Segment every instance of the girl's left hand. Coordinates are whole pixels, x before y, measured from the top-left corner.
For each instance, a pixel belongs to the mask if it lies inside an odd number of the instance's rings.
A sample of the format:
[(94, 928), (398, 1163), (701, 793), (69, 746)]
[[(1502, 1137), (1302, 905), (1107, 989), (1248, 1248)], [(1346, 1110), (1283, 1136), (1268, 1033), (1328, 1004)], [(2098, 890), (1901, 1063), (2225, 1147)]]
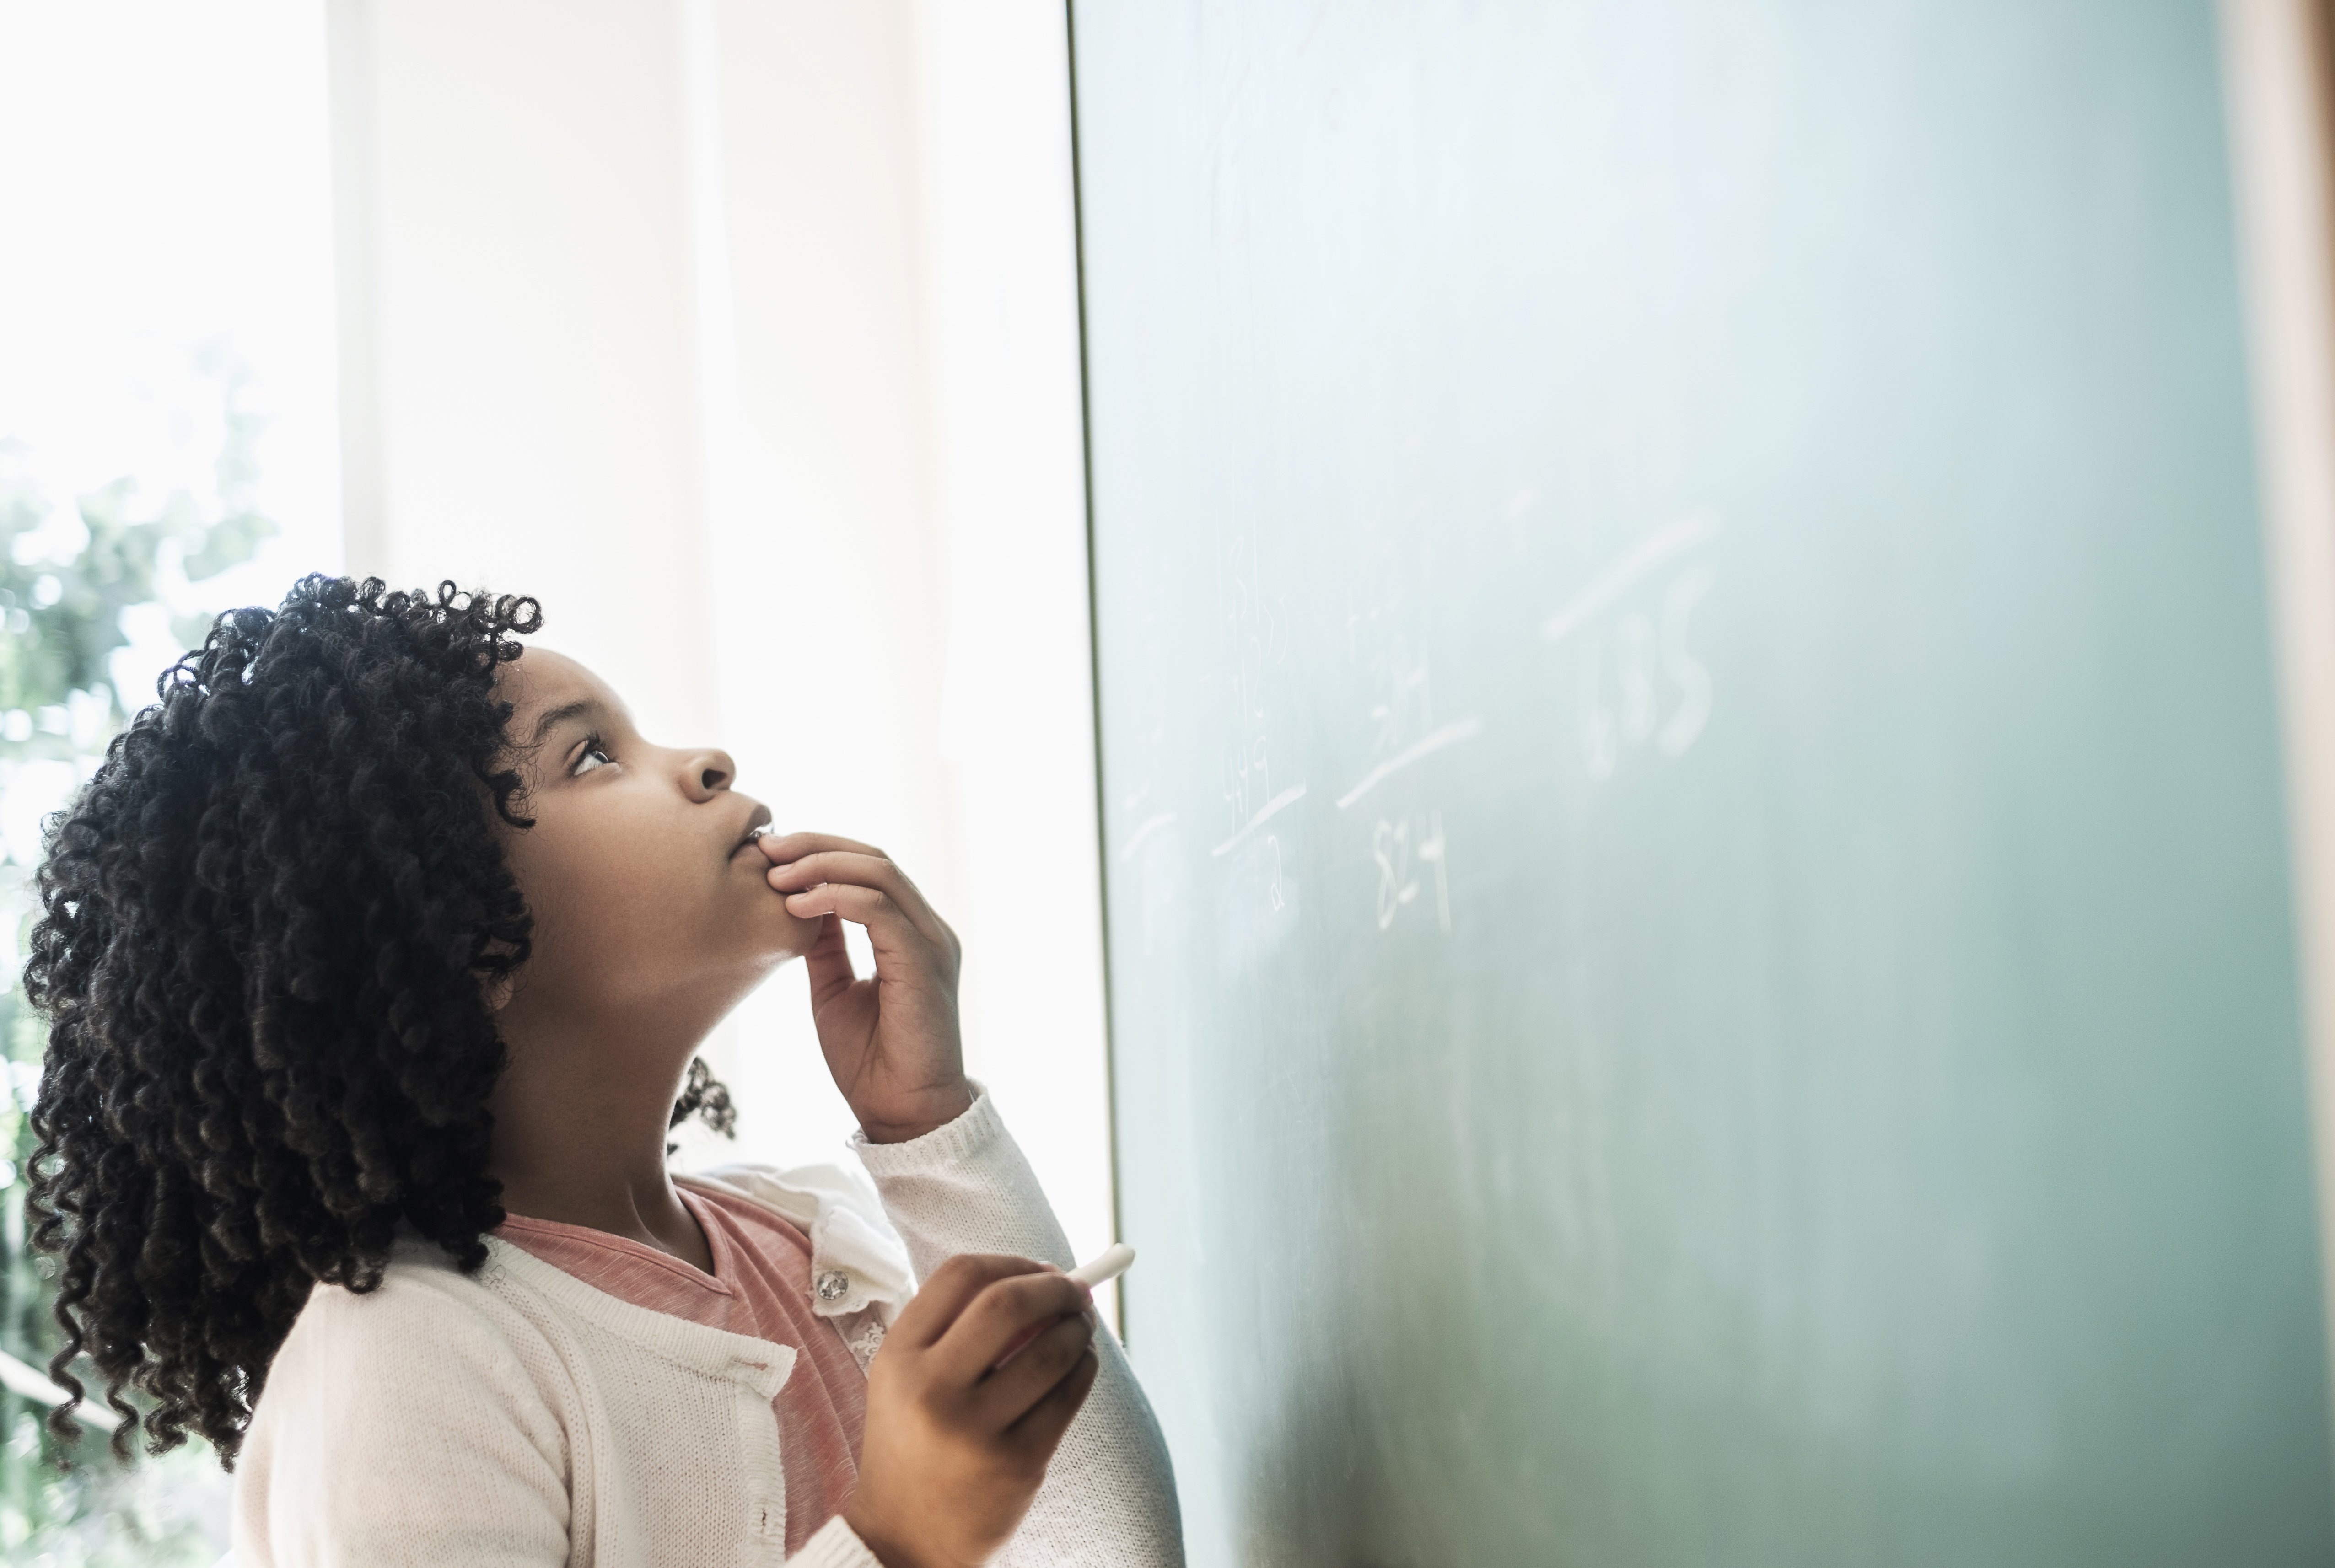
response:
[[(961, 946), (954, 931), (935, 914), (911, 881), (879, 849), (825, 834), (764, 835), (758, 842), (772, 864), (767, 878), (799, 918), (821, 920), (821, 934), (806, 957), (813, 1013), (821, 1048), (835, 1081), (872, 1143), (904, 1142), (945, 1125), (969, 1108), (973, 1097), (964, 1072), (956, 1000)], [(856, 977), (840, 924), (845, 919), (865, 926), (874, 951), (875, 975)]]

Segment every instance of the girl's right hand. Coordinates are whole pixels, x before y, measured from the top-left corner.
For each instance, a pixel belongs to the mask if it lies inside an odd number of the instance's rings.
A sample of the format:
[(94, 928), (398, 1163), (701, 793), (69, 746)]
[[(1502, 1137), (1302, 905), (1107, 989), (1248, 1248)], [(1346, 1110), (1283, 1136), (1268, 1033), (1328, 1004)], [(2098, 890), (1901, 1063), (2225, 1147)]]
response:
[[(828, 835), (796, 833), (761, 837), (770, 886), (785, 895), (786, 910), (799, 919), (820, 921), (824, 928), (805, 956), (816, 1033), (835, 1081), (871, 1142), (908, 1142), (961, 1116), (974, 1099), (964, 1071), (956, 992), (962, 955), (959, 939), (901, 869), (874, 847)], [(875, 973), (857, 977), (839, 923), (862, 924), (873, 952)]]
[(870, 1368), (866, 1424), (857, 1484), (843, 1517), (886, 1568), (971, 1568), (987, 1562), (1010, 1539), (1033, 1498), (1057, 1445), (1098, 1375), (1089, 1289), (1047, 1265), (1017, 1257), (968, 1254), (944, 1263), (892, 1325)]

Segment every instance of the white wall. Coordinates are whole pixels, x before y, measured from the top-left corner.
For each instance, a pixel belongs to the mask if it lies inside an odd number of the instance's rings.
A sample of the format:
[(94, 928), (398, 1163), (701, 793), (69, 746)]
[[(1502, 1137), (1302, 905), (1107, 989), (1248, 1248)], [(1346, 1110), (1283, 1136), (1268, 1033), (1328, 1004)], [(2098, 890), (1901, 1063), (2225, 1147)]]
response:
[(348, 539), (349, 566), (413, 583), (450, 576), (541, 596), (554, 643), (609, 674), (660, 731), (703, 734), (713, 724), (689, 291), (691, 261), (676, 28), (664, 8), (614, 0), (387, 0), (361, 7), (372, 77), (373, 387), (378, 427), (344, 439), (378, 454), (380, 537)]
[(1113, 1235), (1087, 565), (1081, 397), (1065, 6), (1042, 0), (967, 5), (960, 0), (921, 0), (915, 27), (927, 266), (925, 273), (936, 518), (942, 528), (947, 636), (939, 742), (952, 778), (958, 906), (969, 919), (965, 1015), (985, 1038), (980, 1066), (1023, 1126), (1043, 1117), (1044, 1177), (1083, 1257)]
[[(815, 826), (877, 842), (907, 866), (964, 937), (967, 1053), (998, 1095), (1082, 1254), (1110, 1236), (1066, 61), (1061, 6), (1032, 0), (967, 7), (894, 0), (333, 0), (351, 569), (530, 591), (546, 603), (546, 640), (600, 669), (630, 698), (651, 734), (717, 740), (785, 827)], [(742, 1008), (712, 1052), (741, 1099), (743, 1152), (777, 1160), (829, 1157), (850, 1120), (819, 1066), (797, 968)]]

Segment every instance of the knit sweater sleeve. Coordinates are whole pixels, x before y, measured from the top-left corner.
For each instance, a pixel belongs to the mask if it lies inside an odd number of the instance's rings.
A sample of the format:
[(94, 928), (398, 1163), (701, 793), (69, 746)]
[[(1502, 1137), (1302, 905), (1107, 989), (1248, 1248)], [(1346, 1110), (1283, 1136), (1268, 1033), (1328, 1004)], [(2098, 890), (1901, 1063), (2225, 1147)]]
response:
[(235, 1507), (236, 1568), (412, 1568), (460, 1563), (466, 1568), (561, 1568), (570, 1561), (570, 1458), (563, 1421), (513, 1352), (502, 1326), (426, 1280), (393, 1273), (378, 1290), (363, 1295), (320, 1285), (276, 1358), (237, 1465)]
[[(1085, 1404), (1061, 1441), (1030, 1513), (998, 1562), (1009, 1568), (1047, 1568), (1072, 1564), (1110, 1568), (1179, 1568), (1184, 1562), (1178, 1510), (1169, 1457), (1153, 1414), (1120, 1347), (1106, 1326), (1096, 1340), (1101, 1371)], [(1011, 1253), (1069, 1268), (1074, 1262), (1068, 1241), (1033, 1174), (985, 1091), (954, 1121), (911, 1142), (886, 1145), (853, 1140), (922, 1280), (949, 1257), (967, 1253)]]

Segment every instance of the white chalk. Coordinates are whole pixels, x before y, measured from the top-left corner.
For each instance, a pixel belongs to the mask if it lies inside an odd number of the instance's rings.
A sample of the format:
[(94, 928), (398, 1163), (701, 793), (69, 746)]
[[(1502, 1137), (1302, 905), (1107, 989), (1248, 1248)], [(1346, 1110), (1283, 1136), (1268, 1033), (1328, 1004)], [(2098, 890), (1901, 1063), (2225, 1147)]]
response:
[(1068, 1277), (1093, 1288), (1109, 1282), (1126, 1271), (1136, 1258), (1135, 1249), (1123, 1243), (1117, 1243), (1086, 1263), (1069, 1272)]

